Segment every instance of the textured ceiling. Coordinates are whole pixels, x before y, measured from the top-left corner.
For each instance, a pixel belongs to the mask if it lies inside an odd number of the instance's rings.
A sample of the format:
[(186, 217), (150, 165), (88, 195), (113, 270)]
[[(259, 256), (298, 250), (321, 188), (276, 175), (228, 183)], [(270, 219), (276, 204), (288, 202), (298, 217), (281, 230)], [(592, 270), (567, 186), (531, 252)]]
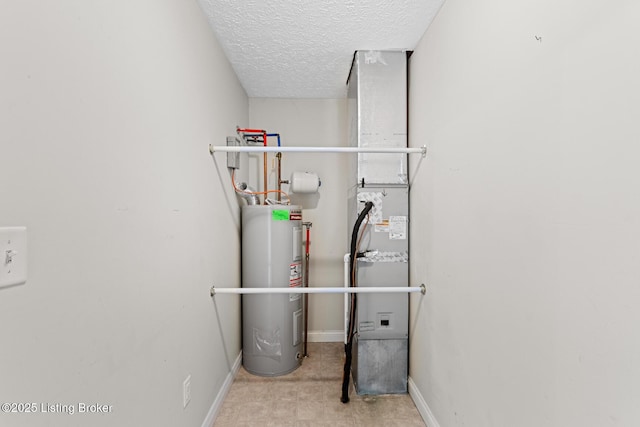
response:
[(199, 0), (217, 37), (249, 97), (306, 98), (340, 98), (346, 96), (346, 82), (354, 50), (385, 50), (390, 49), (413, 50), (444, 1), (443, 0), (205, 0)]

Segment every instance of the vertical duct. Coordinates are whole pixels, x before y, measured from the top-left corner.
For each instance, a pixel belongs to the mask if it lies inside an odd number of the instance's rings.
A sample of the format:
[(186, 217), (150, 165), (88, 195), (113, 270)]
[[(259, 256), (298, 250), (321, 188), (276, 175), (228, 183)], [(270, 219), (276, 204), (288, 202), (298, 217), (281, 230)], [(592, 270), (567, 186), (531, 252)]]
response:
[[(407, 53), (400, 51), (356, 51), (348, 83), (349, 127), (349, 144), (355, 147), (384, 147), (407, 148)], [(389, 154), (361, 153), (357, 155), (355, 169), (351, 171), (351, 175), (356, 177), (358, 183), (373, 184), (398, 184), (407, 185), (407, 154)]]

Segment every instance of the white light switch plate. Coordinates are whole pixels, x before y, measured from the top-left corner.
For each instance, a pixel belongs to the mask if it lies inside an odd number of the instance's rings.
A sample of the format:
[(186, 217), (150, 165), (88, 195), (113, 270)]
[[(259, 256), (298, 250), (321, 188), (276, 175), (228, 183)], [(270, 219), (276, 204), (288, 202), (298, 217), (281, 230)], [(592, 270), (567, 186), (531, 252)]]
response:
[(0, 288), (9, 286), (18, 285), (25, 283), (27, 279), (27, 231), (26, 227), (0, 227)]

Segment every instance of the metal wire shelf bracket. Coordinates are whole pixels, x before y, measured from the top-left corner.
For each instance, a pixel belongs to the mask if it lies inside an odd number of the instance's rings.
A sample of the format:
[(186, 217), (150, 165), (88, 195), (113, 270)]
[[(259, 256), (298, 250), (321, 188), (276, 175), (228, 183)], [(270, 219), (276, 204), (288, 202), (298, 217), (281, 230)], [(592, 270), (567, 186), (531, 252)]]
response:
[(340, 294), (355, 293), (415, 293), (420, 292), (423, 296), (426, 292), (426, 286), (422, 284), (418, 287), (317, 287), (303, 288), (299, 287), (291, 288), (286, 287), (270, 288), (217, 288), (213, 285), (210, 290), (210, 296), (214, 296), (218, 294), (309, 294), (332, 293)]
[(278, 147), (274, 146), (215, 146), (210, 144), (209, 149), (210, 153), (219, 152), (245, 152), (260, 153), (265, 152), (284, 153), (289, 152), (312, 153), (376, 153), (399, 154), (422, 154), (423, 157), (426, 157), (427, 148), (424, 146), (417, 148), (377, 147), (302, 147), (282, 146)]

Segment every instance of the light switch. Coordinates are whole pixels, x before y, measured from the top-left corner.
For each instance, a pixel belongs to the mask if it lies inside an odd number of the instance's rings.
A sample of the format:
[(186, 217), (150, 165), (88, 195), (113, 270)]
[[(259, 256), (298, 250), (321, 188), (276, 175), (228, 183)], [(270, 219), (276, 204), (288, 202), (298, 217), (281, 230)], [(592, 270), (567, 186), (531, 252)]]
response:
[(0, 227), (0, 288), (9, 286), (18, 285), (25, 283), (27, 279), (27, 231), (26, 227)]

